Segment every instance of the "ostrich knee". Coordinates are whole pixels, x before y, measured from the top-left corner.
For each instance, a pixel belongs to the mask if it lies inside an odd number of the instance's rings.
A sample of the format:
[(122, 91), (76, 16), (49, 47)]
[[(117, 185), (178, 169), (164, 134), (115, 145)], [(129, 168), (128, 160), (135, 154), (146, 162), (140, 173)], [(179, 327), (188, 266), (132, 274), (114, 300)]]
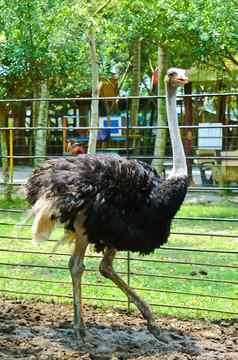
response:
[(103, 258), (100, 264), (99, 269), (99, 270), (102, 275), (107, 278), (111, 279), (113, 273), (113, 269), (111, 265), (107, 263)]
[(85, 266), (82, 259), (78, 255), (74, 255), (70, 257), (69, 263), (68, 265), (72, 278), (77, 278), (81, 277), (85, 269)]

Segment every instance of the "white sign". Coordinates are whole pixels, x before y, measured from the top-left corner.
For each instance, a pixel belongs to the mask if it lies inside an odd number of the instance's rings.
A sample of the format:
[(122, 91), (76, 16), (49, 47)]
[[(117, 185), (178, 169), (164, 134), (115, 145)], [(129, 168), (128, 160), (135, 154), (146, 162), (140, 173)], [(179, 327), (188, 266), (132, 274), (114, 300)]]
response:
[(201, 149), (211, 149), (222, 150), (222, 128), (216, 127), (217, 126), (222, 126), (222, 124), (220, 123), (199, 123), (198, 134), (198, 148)]
[[(99, 120), (99, 127), (102, 128), (107, 129), (109, 126), (110, 128), (110, 135), (111, 137), (120, 136), (122, 135), (122, 131), (121, 126), (122, 126), (121, 117), (119, 116), (110, 116), (110, 121), (109, 121), (107, 117), (100, 117)], [(110, 126), (109, 124), (110, 123)]]

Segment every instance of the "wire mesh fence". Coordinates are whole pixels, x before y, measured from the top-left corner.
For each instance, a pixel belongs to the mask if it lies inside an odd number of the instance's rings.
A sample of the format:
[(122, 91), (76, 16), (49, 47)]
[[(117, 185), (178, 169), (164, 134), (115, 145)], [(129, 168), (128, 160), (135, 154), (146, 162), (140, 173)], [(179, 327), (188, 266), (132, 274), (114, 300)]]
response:
[[(196, 205), (188, 204), (186, 209), (176, 216), (168, 243), (151, 256), (141, 257), (131, 253), (120, 253), (116, 259), (116, 270), (127, 282), (134, 289), (163, 314), (187, 316), (207, 316), (212, 318), (237, 316), (238, 289), (237, 260), (238, 219), (234, 204), (226, 202), (226, 197), (220, 197), (218, 202), (213, 202), (213, 197), (207, 205)], [(56, 230), (52, 239), (33, 249), (31, 242), (30, 224), (19, 224), (26, 211), (20, 208), (12, 208), (7, 205), (0, 209), (0, 291), (7, 296), (30, 298), (34, 297), (67, 301), (71, 301), (71, 283), (67, 266), (70, 250), (64, 246), (55, 252), (51, 251), (61, 234), (61, 229)], [(185, 144), (188, 129), (192, 135), (192, 146), (186, 148), (187, 160), (191, 162), (191, 181), (188, 198), (193, 200), (197, 192), (216, 197), (221, 193), (228, 192), (235, 202), (238, 189), (238, 152), (237, 119), (229, 109), (229, 119), (218, 124), (215, 117), (209, 123), (192, 120), (189, 124), (184, 125), (184, 99), (188, 98), (200, 101), (205, 98), (223, 97), (237, 100), (238, 93), (214, 94), (179, 95), (178, 116), (180, 120), (180, 127)], [(24, 126), (1, 126), (0, 133), (6, 133), (7, 151), (1, 153), (2, 169), (4, 161), (8, 163), (10, 176), (1, 178), (2, 192), (5, 185), (11, 185), (11, 191), (18, 193), (24, 182), (29, 171), (34, 167), (33, 160), (42, 160), (71, 155), (67, 151), (66, 142), (74, 141), (83, 143), (86, 148), (91, 127), (85, 122), (76, 108), (74, 115), (53, 116), (55, 120), (45, 126), (33, 126), (31, 115), (27, 114), (24, 120)], [(165, 165), (165, 174), (171, 169), (172, 155), (168, 140), (165, 153), (161, 156), (154, 153), (155, 138), (159, 130), (168, 127), (158, 125), (145, 113), (139, 126), (132, 125), (130, 117), (130, 98), (100, 98), (99, 101), (121, 101), (122, 120), (111, 124), (108, 115), (104, 115), (97, 129), (102, 137), (98, 139), (98, 153), (116, 153), (131, 159), (138, 159), (153, 164), (154, 160), (162, 160)], [(86, 270), (83, 286), (83, 298), (88, 302), (99, 305), (110, 303), (130, 307), (130, 303), (117, 288), (98, 274), (98, 268), (101, 257), (90, 249), (86, 259)], [(10, 103), (18, 102), (30, 104), (34, 101), (46, 101), (59, 104), (65, 102), (80, 108), (81, 102), (91, 102), (91, 98), (79, 99), (9, 99), (4, 101)], [(38, 155), (31, 137), (42, 131), (47, 132), (47, 138), (50, 142), (54, 139), (54, 147), (47, 146), (45, 155)], [(156, 101), (158, 97), (140, 97), (142, 111), (145, 102), (150, 102), (149, 109), (151, 113), (151, 101)], [(24, 148), (24, 153), (16, 152), (18, 139)], [(199, 134), (202, 127), (203, 133)], [(22, 144), (22, 133), (24, 140)]]

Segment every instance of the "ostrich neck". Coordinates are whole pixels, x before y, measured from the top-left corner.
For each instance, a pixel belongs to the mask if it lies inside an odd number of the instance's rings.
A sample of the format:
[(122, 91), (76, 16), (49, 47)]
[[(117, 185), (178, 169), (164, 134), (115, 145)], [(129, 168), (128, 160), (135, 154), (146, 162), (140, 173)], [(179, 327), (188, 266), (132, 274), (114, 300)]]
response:
[(173, 157), (173, 168), (170, 177), (177, 176), (187, 176), (187, 167), (185, 154), (181, 137), (179, 129), (177, 116), (176, 111), (176, 88), (172, 88), (168, 83), (166, 86), (166, 102), (167, 110), (168, 124), (171, 141)]

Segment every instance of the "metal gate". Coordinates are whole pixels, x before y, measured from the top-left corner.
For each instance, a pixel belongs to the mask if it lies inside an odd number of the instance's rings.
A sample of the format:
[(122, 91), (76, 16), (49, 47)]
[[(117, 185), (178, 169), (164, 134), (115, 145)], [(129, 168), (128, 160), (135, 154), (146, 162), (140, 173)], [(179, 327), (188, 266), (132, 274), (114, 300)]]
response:
[[(185, 317), (190, 316), (217, 318), (237, 316), (238, 289), (237, 260), (238, 217), (236, 211), (236, 201), (238, 201), (238, 187), (236, 181), (238, 177), (238, 151), (229, 149), (231, 138), (238, 150), (238, 119), (234, 118), (228, 123), (222, 124), (200, 123), (197, 119), (191, 123), (180, 126), (185, 143), (190, 138), (190, 152), (187, 156), (194, 182), (190, 187), (186, 205), (176, 216), (168, 244), (149, 256), (143, 257), (130, 253), (118, 253), (115, 263), (115, 268), (128, 283), (162, 314)], [(19, 224), (25, 215), (19, 198), (13, 207), (3, 202), (0, 212), (0, 292), (6, 296), (25, 298), (36, 298), (61, 301), (71, 301), (71, 284), (67, 265), (70, 249), (63, 247), (53, 253), (54, 242), (60, 237), (60, 229), (55, 232), (52, 239), (35, 248), (31, 244), (30, 224)], [(105, 145), (108, 140), (100, 140), (99, 152), (118, 152), (123, 156), (151, 162), (156, 159), (161, 159), (166, 163), (166, 173), (171, 166), (171, 151), (168, 146), (165, 156), (153, 156), (153, 140), (158, 130), (168, 128), (153, 124), (147, 119), (134, 127), (130, 122), (130, 101), (132, 97), (127, 98), (106, 98), (101, 100), (121, 102), (124, 121), (112, 124), (104, 115), (101, 123), (108, 121), (106, 128), (114, 131), (114, 138), (109, 139), (110, 146)], [(65, 143), (67, 132), (78, 131), (84, 134), (93, 129), (88, 126), (82, 126), (76, 121), (74, 127), (65, 121), (71, 117), (64, 116), (60, 126), (35, 127), (30, 124), (26, 127), (14, 127), (11, 121), (7, 126), (0, 128), (0, 132), (7, 134), (8, 147), (6, 156), (1, 155), (2, 165), (7, 158), (10, 169), (7, 185), (1, 184), (2, 190), (7, 186), (18, 193), (31, 167), (32, 160), (37, 158), (30, 150), (31, 142), (28, 134), (35, 132), (60, 133), (63, 153), (43, 156), (39, 158), (53, 158), (58, 155), (67, 156)], [(130, 303), (113, 284), (98, 275), (98, 266), (101, 256), (90, 249), (86, 257), (86, 269), (83, 286), (83, 299), (90, 304), (104, 305), (110, 303), (130, 308)], [(178, 97), (179, 118), (184, 119), (184, 101), (192, 98), (194, 108), (197, 100), (222, 97), (229, 99), (237, 99), (238, 93), (227, 93), (223, 94), (204, 94), (182, 95)], [(27, 154), (16, 155), (14, 151), (14, 139), (17, 131), (27, 134), (28, 143)], [(93, 100), (89, 98), (75, 99), (22, 99), (4, 100), (9, 103), (18, 102), (47, 101), (55, 104), (66, 102), (73, 104)], [(156, 101), (158, 97), (140, 97), (141, 104), (147, 101)], [(98, 130), (105, 137), (105, 126), (99, 126)], [(27, 166), (17, 165), (20, 160), (29, 161)], [(198, 149), (199, 141), (203, 146)], [(120, 135), (123, 139), (116, 140)], [(208, 149), (203, 145), (208, 143)], [(213, 144), (209, 150), (209, 143)], [(145, 143), (148, 148), (143, 147)]]

